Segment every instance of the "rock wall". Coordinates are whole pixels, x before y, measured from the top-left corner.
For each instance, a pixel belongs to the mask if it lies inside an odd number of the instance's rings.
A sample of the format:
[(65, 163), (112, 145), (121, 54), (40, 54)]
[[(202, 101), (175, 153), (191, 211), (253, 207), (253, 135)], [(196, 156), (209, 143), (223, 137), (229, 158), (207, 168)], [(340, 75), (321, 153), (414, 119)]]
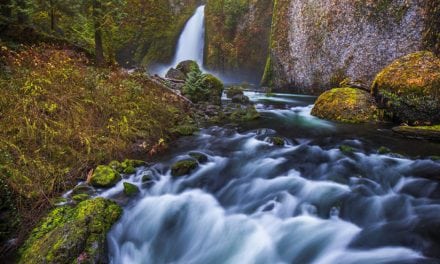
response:
[(437, 45), (438, 33), (432, 32), (432, 25), (436, 25), (438, 18), (432, 10), (440, 5), (439, 1), (416, 0), (276, 0), (274, 8), (270, 48), (270, 54), (267, 60), (263, 84), (280, 89), (287, 89), (291, 92), (315, 94), (332, 87), (336, 87), (343, 79), (348, 78), (370, 84), (376, 73), (395, 59), (402, 56), (429, 46), (424, 39), (430, 38), (431, 46)]
[(225, 74), (230, 77), (240, 76), (241, 80), (245, 80), (253, 82), (259, 82), (263, 73), (265, 62), (268, 52), (273, 3), (268, 0), (208, 0), (206, 8), (206, 31), (205, 54), (205, 66), (209, 69)]
[(192, 15), (197, 6), (202, 4), (205, 0), (158, 0), (152, 1), (148, 0), (128, 0), (126, 13), (128, 14), (121, 26), (120, 43), (117, 54), (117, 61), (123, 66), (149, 65), (153, 63), (167, 63), (171, 61), (175, 51), (175, 47), (179, 36), (186, 22)]

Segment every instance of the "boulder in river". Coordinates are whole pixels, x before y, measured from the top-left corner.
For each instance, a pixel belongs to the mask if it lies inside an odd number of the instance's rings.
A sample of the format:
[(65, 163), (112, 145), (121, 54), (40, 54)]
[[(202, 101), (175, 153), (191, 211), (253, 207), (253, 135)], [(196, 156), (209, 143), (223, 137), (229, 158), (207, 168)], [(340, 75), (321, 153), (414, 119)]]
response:
[(231, 100), (234, 96), (239, 95), (244, 95), (243, 89), (239, 86), (233, 86), (229, 87), (226, 91), (226, 95), (228, 99), (229, 97)]
[(126, 182), (123, 183), (124, 190), (124, 194), (128, 196), (133, 196), (137, 194), (138, 192), (139, 194), (139, 189), (136, 185)]
[(19, 263), (33, 264), (48, 263), (107, 263), (106, 240), (107, 233), (111, 227), (119, 218), (122, 212), (122, 208), (112, 201), (101, 198), (89, 200), (81, 202), (74, 207), (68, 205), (56, 208), (47, 215), (38, 226), (34, 229), (22, 248)]
[(425, 51), (420, 51), (403, 57), (396, 60), (382, 70), (376, 77), (372, 85), (372, 92), (384, 105), (388, 112), (396, 121), (403, 122), (410, 124), (419, 124), (440, 122), (440, 58), (431, 52)]
[(92, 186), (97, 187), (109, 188), (114, 186), (118, 182), (122, 179), (118, 171), (109, 166), (103, 165), (99, 165), (95, 170), (91, 177), (90, 176), (89, 182)]
[(325, 119), (335, 120), (340, 122), (355, 123), (377, 121), (377, 109), (374, 98), (368, 93), (362, 90), (351, 88), (335, 88), (326, 92), (325, 92), (318, 98), (312, 111), (312, 115)]
[(179, 176), (187, 175), (188, 174), (199, 166), (197, 161), (194, 159), (186, 159), (177, 162), (172, 166), (171, 171), (172, 176), (178, 177)]

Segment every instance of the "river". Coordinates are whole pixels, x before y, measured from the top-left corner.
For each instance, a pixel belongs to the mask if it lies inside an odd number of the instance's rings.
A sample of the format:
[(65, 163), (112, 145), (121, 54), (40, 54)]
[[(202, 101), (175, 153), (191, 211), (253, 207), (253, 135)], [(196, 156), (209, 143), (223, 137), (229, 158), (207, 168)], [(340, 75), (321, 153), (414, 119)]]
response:
[[(110, 263), (204, 263), (250, 263), (348, 264), (405, 263), (440, 263), (440, 188), (437, 182), (425, 178), (440, 177), (440, 162), (431, 160), (428, 156), (440, 153), (440, 144), (423, 141), (404, 139), (392, 133), (387, 125), (343, 125), (319, 119), (310, 115), (314, 97), (277, 94), (271, 97), (256, 93), (247, 93), (262, 115), (259, 120), (238, 126), (227, 125), (204, 128), (198, 135), (183, 138), (172, 144), (168, 152), (158, 157), (153, 166), (142, 168), (124, 180), (139, 185), (141, 194), (125, 202), (124, 214), (108, 235)], [(187, 156), (190, 151), (203, 152), (209, 160), (189, 175), (174, 179), (170, 173), (170, 165)], [(123, 189), (121, 181), (117, 186), (100, 194), (105, 197), (118, 198)], [(285, 146), (275, 146), (267, 139), (275, 135), (285, 138)], [(143, 186), (141, 177), (146, 174), (152, 174), (155, 181)], [(377, 154), (380, 146), (385, 146), (397, 154)], [(342, 145), (350, 146), (354, 151), (344, 153), (338, 148)]]

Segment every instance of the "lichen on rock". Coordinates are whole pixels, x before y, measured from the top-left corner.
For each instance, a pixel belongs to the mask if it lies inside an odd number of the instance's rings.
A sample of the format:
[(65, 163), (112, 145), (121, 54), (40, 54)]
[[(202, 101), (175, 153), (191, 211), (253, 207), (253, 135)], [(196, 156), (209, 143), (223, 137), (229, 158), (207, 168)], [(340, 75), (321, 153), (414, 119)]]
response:
[(410, 123), (435, 123), (440, 122), (440, 58), (428, 51), (422, 51), (410, 54), (396, 60), (379, 72), (372, 85), (372, 93), (381, 100), (387, 110), (395, 121)]
[(56, 208), (47, 215), (38, 226), (34, 229), (22, 248), (19, 263), (27, 264), (52, 263), (107, 263), (106, 244), (106, 234), (111, 227), (119, 218), (123, 209), (114, 202), (101, 198), (97, 198), (92, 200), (87, 200), (80, 203), (75, 207), (69, 206), (64, 206)]
[(312, 115), (325, 119), (335, 120), (341, 122), (356, 123), (377, 121), (377, 108), (373, 97), (368, 92), (353, 88), (335, 88), (322, 94), (317, 100), (312, 110)]

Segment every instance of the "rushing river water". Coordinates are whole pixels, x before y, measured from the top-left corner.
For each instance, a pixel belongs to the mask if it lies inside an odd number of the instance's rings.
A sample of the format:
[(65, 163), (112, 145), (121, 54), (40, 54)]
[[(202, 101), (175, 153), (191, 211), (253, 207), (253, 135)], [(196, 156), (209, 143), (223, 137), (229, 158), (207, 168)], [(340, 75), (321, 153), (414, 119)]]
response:
[[(430, 155), (440, 154), (440, 144), (403, 139), (393, 134), (387, 126), (367, 125), (342, 125), (312, 117), (310, 113), (315, 97), (280, 95), (269, 97), (255, 93), (248, 93), (263, 116), (260, 120), (238, 127), (212, 127), (202, 130), (199, 135), (180, 139), (151, 167), (139, 169), (136, 175), (130, 175), (124, 179), (141, 187), (141, 194), (126, 202), (123, 216), (108, 235), (111, 263), (168, 263), (203, 264), (230, 263), (234, 264), (279, 263), (317, 264), (440, 263), (440, 188), (437, 182), (422, 177), (440, 178), (440, 162), (429, 159)], [(190, 175), (174, 179), (170, 174), (170, 166), (179, 159), (187, 158), (190, 151), (204, 152), (210, 159)], [(122, 182), (100, 195), (107, 197), (119, 197), (122, 190)], [(285, 147), (274, 146), (266, 139), (274, 135), (285, 138)], [(399, 154), (378, 155), (377, 148), (384, 146)], [(153, 174), (154, 182), (143, 186), (141, 180), (144, 174)], [(341, 144), (353, 147), (354, 153), (345, 154), (338, 149)]]

